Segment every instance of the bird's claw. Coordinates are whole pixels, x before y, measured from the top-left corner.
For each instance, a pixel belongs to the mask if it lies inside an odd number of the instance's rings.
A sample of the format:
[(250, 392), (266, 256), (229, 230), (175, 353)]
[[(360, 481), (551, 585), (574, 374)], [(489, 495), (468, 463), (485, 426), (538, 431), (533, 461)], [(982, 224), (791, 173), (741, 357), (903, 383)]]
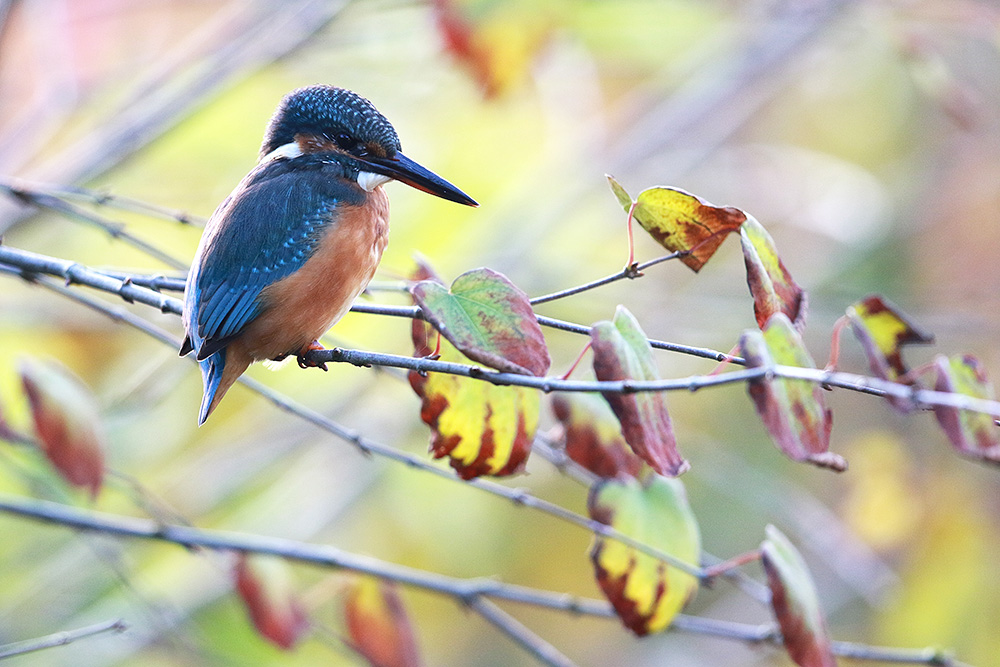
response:
[(322, 351), (326, 349), (316, 341), (314, 341), (300, 351), (296, 358), (299, 367), (304, 369), (314, 367), (319, 368), (325, 372), (329, 370), (325, 361), (316, 362), (308, 359), (307, 355), (313, 351)]

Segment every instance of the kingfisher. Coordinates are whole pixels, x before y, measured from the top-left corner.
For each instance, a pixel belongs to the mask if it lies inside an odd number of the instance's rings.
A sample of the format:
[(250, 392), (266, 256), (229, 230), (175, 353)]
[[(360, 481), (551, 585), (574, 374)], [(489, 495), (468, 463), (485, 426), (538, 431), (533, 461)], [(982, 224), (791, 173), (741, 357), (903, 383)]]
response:
[(315, 85), (292, 91), (283, 98), (267, 125), (257, 164), (213, 213), (204, 230), (185, 288), (183, 320), (186, 335), (180, 350), (181, 357), (194, 351), (203, 376), (204, 392), (198, 423), (203, 424), (235, 381), (256, 360), (282, 360), (294, 354), (304, 367), (307, 352), (322, 348), (317, 339), (345, 314), (371, 281), (389, 239), (389, 202), (382, 186), (393, 179), (450, 201), (475, 207), (479, 204), (454, 186), (404, 155), (395, 128), (368, 100), (349, 90), (327, 85)]

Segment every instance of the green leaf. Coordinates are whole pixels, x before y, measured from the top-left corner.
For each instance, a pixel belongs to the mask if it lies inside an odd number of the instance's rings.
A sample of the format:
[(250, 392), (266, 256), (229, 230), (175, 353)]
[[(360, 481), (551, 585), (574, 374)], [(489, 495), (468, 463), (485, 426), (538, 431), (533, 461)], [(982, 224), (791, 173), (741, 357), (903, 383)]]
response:
[(773, 314), (781, 312), (801, 331), (805, 324), (806, 307), (807, 301), (805, 293), (794, 281), (781, 261), (770, 235), (754, 217), (748, 217), (741, 227), (741, 243), (744, 255), (747, 275), (747, 283), (754, 300), (754, 311), (759, 328), (763, 329)]
[(763, 564), (771, 591), (772, 606), (781, 630), (786, 650), (791, 658), (801, 667), (834, 667), (836, 663), (832, 652), (825, 621), (819, 602), (818, 594), (809, 571), (799, 552), (776, 527), (769, 525), (766, 529), (766, 538), (761, 547)]
[[(679, 454), (670, 418), (662, 392), (619, 393), (604, 391), (603, 396), (618, 418), (626, 441), (635, 453), (652, 466), (657, 473), (669, 476), (678, 476), (691, 467)], [(613, 322), (599, 322), (593, 326), (591, 334), (594, 373), (600, 381), (643, 380), (655, 380), (659, 379), (647, 337), (632, 314), (622, 306), (618, 306)]]
[(545, 341), (527, 295), (501, 274), (485, 268), (465, 272), (454, 281), (450, 291), (435, 281), (421, 281), (412, 288), (413, 297), (427, 320), (446, 338), (467, 357), (502, 371), (539, 376), (544, 376), (550, 365), (550, 359)]
[[(962, 454), (986, 462), (1000, 465), (1000, 436), (993, 415), (945, 406), (935, 406), (934, 410), (937, 420), (956, 450)], [(935, 390), (954, 393), (974, 398), (991, 400), (995, 398), (993, 386), (986, 376), (985, 370), (976, 358), (970, 355), (947, 357), (940, 355), (933, 361), (937, 372)]]
[[(634, 479), (604, 480), (593, 487), (588, 500), (588, 509), (591, 517), (642, 543), (696, 567), (700, 556), (700, 534), (696, 520), (688, 504), (683, 484), (678, 480), (649, 475), (645, 484)], [(591, 557), (598, 583), (625, 626), (640, 636), (661, 631), (668, 627), (678, 612), (697, 593), (698, 581), (696, 577), (614, 540), (596, 537), (591, 550)]]
[[(819, 385), (803, 380), (776, 378), (764, 378), (748, 382), (748, 391), (763, 422), (775, 443), (787, 456), (797, 461), (805, 461), (838, 471), (844, 471), (847, 465), (843, 458), (828, 451), (832, 418)], [(763, 332), (752, 330), (745, 331), (740, 340), (741, 352), (750, 368), (783, 365), (811, 368), (815, 366), (798, 333), (785, 315), (780, 312), (771, 317)]]
[(636, 199), (634, 208), (632, 199), (620, 184), (611, 176), (607, 176), (615, 196), (626, 211), (632, 210), (634, 219), (662, 246), (672, 252), (689, 252), (679, 259), (696, 273), (708, 261), (729, 234), (738, 230), (747, 217), (743, 211), (732, 207), (718, 207), (697, 196), (680, 189), (658, 186), (643, 190)]

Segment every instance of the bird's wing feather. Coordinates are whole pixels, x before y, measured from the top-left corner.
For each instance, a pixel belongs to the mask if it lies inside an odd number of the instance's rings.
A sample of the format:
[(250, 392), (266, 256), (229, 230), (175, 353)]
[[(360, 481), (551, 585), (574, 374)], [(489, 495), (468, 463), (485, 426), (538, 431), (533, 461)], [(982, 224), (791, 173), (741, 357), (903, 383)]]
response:
[(214, 214), (192, 273), (193, 287), (187, 306), (191, 311), (189, 335), (200, 359), (204, 359), (222, 347), (267, 307), (259, 298), (264, 288), (294, 273), (310, 258), (330, 225), (336, 225), (337, 205), (357, 205), (362, 194), (338, 178), (340, 166), (318, 162), (292, 171), (284, 164), (263, 165), (254, 170)]

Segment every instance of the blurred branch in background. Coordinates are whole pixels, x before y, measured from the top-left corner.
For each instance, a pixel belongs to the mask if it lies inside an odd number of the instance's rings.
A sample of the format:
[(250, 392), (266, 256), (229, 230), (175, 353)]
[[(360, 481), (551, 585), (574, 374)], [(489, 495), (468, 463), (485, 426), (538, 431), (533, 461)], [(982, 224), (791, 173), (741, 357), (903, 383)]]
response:
[[(559, 665), (573, 664), (547, 643), (538, 641), (531, 632), (483, 598), (491, 598), (575, 614), (614, 617), (611, 605), (603, 601), (584, 599), (502, 583), (494, 579), (460, 579), (418, 570), (343, 551), (330, 546), (309, 544), (264, 536), (232, 533), (165, 524), (149, 520), (91, 512), (61, 504), (0, 494), (0, 511), (29, 519), (87, 531), (95, 531), (121, 537), (155, 540), (190, 547), (273, 555), (308, 564), (348, 570), (445, 595), (464, 605), (468, 605), (546, 664)], [(759, 626), (708, 619), (699, 619), (680, 615), (673, 626), (673, 630), (750, 643), (781, 644), (781, 635), (771, 626)], [(850, 642), (837, 642), (834, 648), (836, 654), (862, 660), (964, 667), (945, 652), (933, 648), (913, 650), (869, 646)]]
[(68, 645), (79, 640), (108, 632), (119, 633), (127, 630), (128, 626), (124, 621), (117, 619), (72, 630), (54, 633), (47, 636), (6, 645), (0, 645), (0, 660), (16, 657), (42, 650)]

